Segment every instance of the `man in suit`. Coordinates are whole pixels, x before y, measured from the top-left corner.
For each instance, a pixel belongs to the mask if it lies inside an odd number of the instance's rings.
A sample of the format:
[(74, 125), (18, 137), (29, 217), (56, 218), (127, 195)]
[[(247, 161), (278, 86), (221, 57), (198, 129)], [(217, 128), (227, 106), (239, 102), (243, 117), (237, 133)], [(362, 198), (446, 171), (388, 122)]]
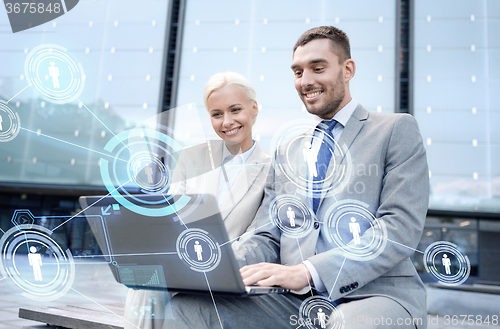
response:
[[(241, 275), (246, 285), (279, 286), (293, 290), (294, 294), (261, 296), (244, 299), (176, 296), (173, 300), (177, 328), (241, 328), (298, 328), (301, 324), (309, 328), (319, 325), (316, 320), (323, 315), (326, 306), (343, 314), (343, 325), (331, 322), (327, 328), (426, 328), (425, 289), (410, 260), (421, 236), (428, 204), (429, 181), (425, 152), (416, 121), (408, 114), (382, 114), (368, 112), (350, 96), (349, 83), (355, 73), (355, 64), (350, 55), (349, 39), (345, 33), (333, 27), (325, 26), (306, 31), (299, 39), (294, 48), (292, 68), (295, 76), (295, 87), (309, 112), (323, 121), (317, 127), (294, 138), (284, 147), (277, 149), (266, 185), (265, 197), (257, 215), (257, 230), (255, 235), (243, 242), (235, 252), (241, 266)], [(289, 206), (290, 200), (304, 209), (301, 219), (297, 218), (298, 235), (281, 224), (279, 209)], [(310, 164), (304, 161), (303, 147), (308, 141), (317, 154), (317, 175), (311, 175), (307, 169)], [(359, 237), (354, 240), (348, 222), (360, 223)], [(328, 301), (321, 308), (315, 307), (316, 301)]]

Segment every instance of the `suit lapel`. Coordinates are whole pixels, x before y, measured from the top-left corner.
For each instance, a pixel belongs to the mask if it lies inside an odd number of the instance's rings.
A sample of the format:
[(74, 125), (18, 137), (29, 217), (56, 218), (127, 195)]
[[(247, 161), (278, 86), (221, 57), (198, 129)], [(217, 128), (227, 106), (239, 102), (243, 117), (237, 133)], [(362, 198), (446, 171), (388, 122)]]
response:
[(226, 219), (227, 217), (246, 194), (265, 165), (266, 155), (260, 148), (258, 144), (257, 144), (253, 152), (244, 165), (231, 189), (231, 190), (221, 209), (221, 215), (223, 219)]
[(344, 128), (341, 136), (338, 143), (343, 149), (341, 158), (339, 164), (340, 164), (345, 157), (347, 151), (360, 131), (365, 122), (369, 115), (369, 112), (360, 105), (358, 105)]

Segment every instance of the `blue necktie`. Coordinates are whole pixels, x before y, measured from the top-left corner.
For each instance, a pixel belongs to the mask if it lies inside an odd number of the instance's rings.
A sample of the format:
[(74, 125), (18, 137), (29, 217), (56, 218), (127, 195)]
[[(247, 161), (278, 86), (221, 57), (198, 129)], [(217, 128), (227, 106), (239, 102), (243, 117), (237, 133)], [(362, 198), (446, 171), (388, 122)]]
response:
[(337, 122), (337, 121), (333, 119), (329, 121), (324, 120), (319, 123), (316, 128), (314, 135), (315, 136), (319, 135), (320, 131), (324, 133), (321, 145), (317, 155), (317, 160), (316, 164), (317, 168), (317, 175), (314, 179), (314, 185), (313, 189), (316, 190), (313, 196), (313, 209), (314, 213), (316, 213), (320, 202), (321, 196), (322, 183), (320, 182), (325, 179), (328, 168), (332, 155), (334, 148), (333, 140), (333, 136), (332, 132)]

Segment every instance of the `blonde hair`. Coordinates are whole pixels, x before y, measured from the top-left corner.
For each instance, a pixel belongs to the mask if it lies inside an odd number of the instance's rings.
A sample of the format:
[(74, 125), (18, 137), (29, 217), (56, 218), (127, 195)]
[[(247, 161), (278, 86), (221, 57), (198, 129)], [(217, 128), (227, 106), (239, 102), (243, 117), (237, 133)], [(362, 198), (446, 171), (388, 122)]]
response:
[(239, 74), (231, 71), (217, 73), (210, 77), (204, 88), (204, 103), (207, 110), (208, 108), (207, 101), (211, 93), (227, 85), (235, 85), (239, 86), (248, 99), (252, 102), (256, 102), (256, 93), (252, 85), (246, 78)]

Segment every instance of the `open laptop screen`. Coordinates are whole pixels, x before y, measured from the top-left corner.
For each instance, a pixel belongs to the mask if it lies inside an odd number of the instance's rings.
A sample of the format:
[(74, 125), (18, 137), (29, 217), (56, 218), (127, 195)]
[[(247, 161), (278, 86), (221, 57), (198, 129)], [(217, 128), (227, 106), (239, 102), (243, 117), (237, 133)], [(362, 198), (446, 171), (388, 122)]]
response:
[[(164, 216), (149, 216), (137, 213), (112, 196), (95, 196), (81, 197), (79, 201), (86, 215), (95, 215), (87, 218), (105, 258), (109, 262), (116, 280), (132, 288), (151, 289), (165, 289), (181, 291), (206, 292), (210, 291), (233, 294), (243, 294), (245, 290), (239, 271), (215, 198), (210, 195), (185, 195), (181, 196), (168, 196), (172, 204), (172, 211)], [(154, 202), (159, 196), (151, 196), (151, 210), (156, 207)], [(182, 207), (175, 207), (176, 203), (181, 203)], [(150, 197), (141, 194), (141, 199)]]

